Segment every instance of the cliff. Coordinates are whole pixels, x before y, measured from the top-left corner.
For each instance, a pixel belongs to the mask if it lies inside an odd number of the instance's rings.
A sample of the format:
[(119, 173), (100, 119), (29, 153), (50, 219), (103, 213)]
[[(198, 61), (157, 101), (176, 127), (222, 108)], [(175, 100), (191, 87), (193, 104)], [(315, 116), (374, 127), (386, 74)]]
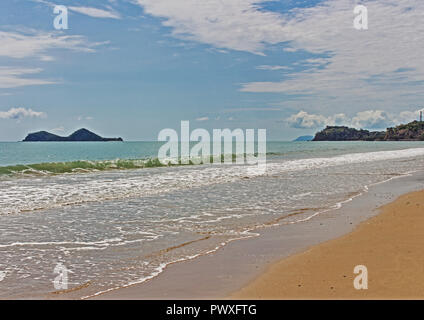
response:
[(410, 140), (414, 141), (415, 140), (424, 141), (424, 122), (415, 121), (405, 125), (401, 125), (394, 128), (388, 128), (386, 133), (385, 140), (397, 141), (400, 140)]
[(424, 122), (415, 121), (408, 124), (398, 126), (394, 128), (389, 128), (385, 131), (377, 131), (359, 130), (342, 126), (328, 126), (323, 130), (317, 133), (312, 141), (424, 141)]
[(76, 141), (84, 142), (82, 141), (89, 142), (87, 141), (94, 142), (123, 141), (123, 138), (104, 138), (86, 129), (81, 129), (76, 131), (67, 137), (63, 137), (44, 131), (33, 133), (28, 134), (26, 138), (22, 141), (27, 142), (51, 142), (55, 141), (62, 142), (78, 142)]
[(349, 128), (344, 126), (327, 126), (325, 129), (317, 133), (312, 141), (361, 141), (359, 140), (366, 141), (383, 140), (385, 136), (385, 132), (371, 132), (367, 130), (358, 130), (353, 128)]

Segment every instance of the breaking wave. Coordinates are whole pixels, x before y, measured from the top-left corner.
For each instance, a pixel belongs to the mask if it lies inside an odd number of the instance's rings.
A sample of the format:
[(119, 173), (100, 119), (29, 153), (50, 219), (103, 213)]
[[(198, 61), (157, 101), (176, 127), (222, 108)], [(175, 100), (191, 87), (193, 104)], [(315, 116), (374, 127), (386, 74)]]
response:
[(42, 163), (37, 164), (19, 165), (8, 166), (0, 167), (0, 175), (42, 175), (53, 174), (76, 173), (90, 172), (114, 170), (136, 169), (165, 166), (157, 159), (150, 159), (128, 160), (116, 159), (118, 160), (96, 161), (91, 161), (85, 160), (66, 162)]

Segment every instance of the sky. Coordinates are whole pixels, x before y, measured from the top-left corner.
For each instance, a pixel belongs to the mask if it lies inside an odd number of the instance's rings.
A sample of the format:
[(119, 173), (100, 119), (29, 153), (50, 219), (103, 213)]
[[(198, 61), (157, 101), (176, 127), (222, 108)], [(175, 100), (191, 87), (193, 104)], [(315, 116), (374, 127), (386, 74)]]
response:
[[(374, 130), (416, 120), (424, 105), (424, 0), (280, 0), (88, 0), (84, 1), (2, 0), (0, 4), (0, 141), (20, 141), (30, 132), (45, 130), (61, 135), (68, 135), (77, 129), (84, 127), (107, 137), (121, 136), (126, 140), (157, 140), (158, 133), (165, 128), (179, 129), (181, 120), (189, 120), (191, 129), (267, 129), (268, 140), (291, 140), (301, 135), (313, 134), (327, 125), (343, 125)], [(56, 4), (66, 6), (68, 10), (68, 30), (55, 30), (54, 24)], [(358, 30), (354, 26), (356, 5), (364, 5), (368, 12), (368, 30)]]

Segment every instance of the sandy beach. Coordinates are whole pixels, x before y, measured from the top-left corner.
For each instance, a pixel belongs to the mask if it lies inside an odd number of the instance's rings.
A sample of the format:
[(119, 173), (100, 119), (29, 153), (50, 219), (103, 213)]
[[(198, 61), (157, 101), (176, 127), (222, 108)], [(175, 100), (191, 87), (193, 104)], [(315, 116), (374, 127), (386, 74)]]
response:
[[(423, 297), (419, 279), (422, 273), (420, 256), (423, 237), (420, 232), (424, 220), (418, 217), (424, 205), (422, 201), (424, 185), (424, 172), (420, 171), (413, 174), (393, 179), (370, 187), (368, 191), (349, 202), (344, 203), (339, 209), (323, 212), (314, 218), (302, 223), (288, 224), (258, 230), (258, 236), (230, 243), (214, 253), (202, 256), (195, 259), (170, 265), (158, 276), (146, 282), (115, 290), (91, 298), (98, 299), (171, 299), (176, 298), (189, 300), (194, 299), (322, 299), (404, 297), (418, 298)], [(369, 291), (360, 291), (353, 290), (354, 266), (365, 263), (369, 272)], [(66, 294), (59, 298), (67, 299), (79, 299), (85, 290), (71, 294)], [(353, 239), (344, 246), (340, 243), (345, 239)], [(383, 275), (393, 277), (393, 282), (385, 283), (392, 280)], [(394, 292), (392, 296), (386, 294)], [(410, 286), (407, 281), (413, 282)]]
[[(403, 195), (395, 201), (382, 207), (380, 214), (360, 224), (353, 232), (341, 237), (310, 248), (303, 252), (289, 257), (271, 265), (265, 272), (247, 286), (231, 295), (231, 299), (424, 299), (424, 190)], [(353, 268), (358, 265), (365, 265), (368, 270), (368, 290), (356, 290), (352, 284), (356, 275)]]

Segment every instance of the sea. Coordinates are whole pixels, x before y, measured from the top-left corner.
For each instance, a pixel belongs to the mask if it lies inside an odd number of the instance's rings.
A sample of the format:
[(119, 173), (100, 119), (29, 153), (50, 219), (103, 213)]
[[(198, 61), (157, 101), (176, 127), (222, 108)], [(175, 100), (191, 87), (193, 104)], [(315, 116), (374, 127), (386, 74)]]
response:
[[(156, 158), (163, 142), (42, 142), (38, 143), (8, 142), (0, 144), (0, 298), (34, 298), (71, 292), (86, 298), (133, 284), (142, 283), (158, 275), (170, 264), (191, 259), (217, 251), (231, 241), (256, 236), (259, 229), (284, 224), (301, 223), (309, 219), (318, 218), (320, 213), (339, 207), (345, 202), (367, 191), (370, 186), (424, 169), (424, 142), (267, 142), (267, 171), (254, 175), (248, 175), (244, 164), (209, 164), (160, 166)], [(66, 268), (67, 287), (57, 288), (58, 266)]]

